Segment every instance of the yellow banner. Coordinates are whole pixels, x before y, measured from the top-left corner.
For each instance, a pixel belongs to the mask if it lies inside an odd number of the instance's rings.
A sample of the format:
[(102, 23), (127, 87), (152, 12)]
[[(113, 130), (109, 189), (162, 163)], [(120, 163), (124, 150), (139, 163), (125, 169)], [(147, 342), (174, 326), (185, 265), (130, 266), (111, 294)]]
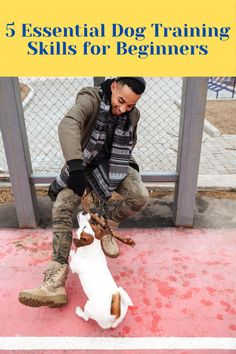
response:
[(219, 1), (215, 0), (173, 0), (165, 1), (149, 0), (145, 1), (121, 0), (114, 2), (107, 0), (101, 2), (97, 1), (82, 1), (74, 0), (61, 3), (57, 0), (34, 2), (27, 0), (23, 2), (17, 1), (5, 2), (1, 4), (0, 37), (1, 59), (0, 76), (118, 76), (131, 75), (154, 76), (236, 76), (236, 0)]

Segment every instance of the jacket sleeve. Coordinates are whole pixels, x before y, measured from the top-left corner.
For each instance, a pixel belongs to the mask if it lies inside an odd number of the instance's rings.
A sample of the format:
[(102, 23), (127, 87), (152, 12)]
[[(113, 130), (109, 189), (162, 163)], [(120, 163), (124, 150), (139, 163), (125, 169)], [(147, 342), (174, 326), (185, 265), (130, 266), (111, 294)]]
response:
[(81, 144), (81, 131), (84, 125), (88, 119), (92, 116), (94, 112), (95, 100), (97, 100), (96, 95), (91, 91), (83, 89), (77, 95), (76, 103), (66, 114), (62, 120), (59, 124), (58, 133), (61, 146), (64, 157), (66, 161), (77, 159), (83, 159)]
[[(140, 113), (139, 110), (137, 110), (136, 115), (136, 122), (134, 126), (133, 127), (133, 146), (132, 148), (133, 150), (137, 142), (137, 125), (140, 117)], [(139, 172), (139, 167), (133, 155), (133, 153), (130, 158), (129, 165)]]
[(137, 119), (135, 127), (133, 129), (133, 146), (132, 148), (133, 150), (137, 142), (137, 125), (140, 117), (140, 113), (138, 109), (137, 112), (137, 116), (136, 121)]

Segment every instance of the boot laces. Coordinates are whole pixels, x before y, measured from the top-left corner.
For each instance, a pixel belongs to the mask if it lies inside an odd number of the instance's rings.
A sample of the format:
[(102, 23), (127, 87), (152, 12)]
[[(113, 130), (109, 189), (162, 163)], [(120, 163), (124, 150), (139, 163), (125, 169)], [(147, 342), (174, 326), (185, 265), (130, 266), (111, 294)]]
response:
[(46, 283), (52, 280), (52, 279), (55, 274), (55, 269), (49, 269), (45, 270), (43, 274), (44, 274), (44, 283)]
[[(62, 270), (63, 266), (62, 264), (59, 266), (50, 268), (45, 270), (44, 273), (44, 284), (46, 285), (55, 281), (54, 277)], [(62, 282), (66, 279), (67, 273), (65, 272), (60, 280)]]
[(109, 235), (111, 234), (107, 234), (103, 236), (103, 243), (105, 244), (109, 244), (111, 241), (111, 243), (115, 243), (114, 240), (113, 236)]

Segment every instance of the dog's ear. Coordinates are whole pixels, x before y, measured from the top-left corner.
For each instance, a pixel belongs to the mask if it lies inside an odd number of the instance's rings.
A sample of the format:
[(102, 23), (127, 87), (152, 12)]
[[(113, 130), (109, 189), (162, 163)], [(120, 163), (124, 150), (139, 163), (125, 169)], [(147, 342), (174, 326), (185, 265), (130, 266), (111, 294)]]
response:
[(83, 231), (80, 236), (80, 239), (74, 238), (73, 240), (74, 244), (77, 248), (80, 247), (86, 246), (91, 244), (92, 242), (93, 244), (94, 238), (91, 234), (89, 234)]
[(73, 238), (73, 242), (76, 248), (81, 247), (80, 244), (80, 240), (76, 238)]

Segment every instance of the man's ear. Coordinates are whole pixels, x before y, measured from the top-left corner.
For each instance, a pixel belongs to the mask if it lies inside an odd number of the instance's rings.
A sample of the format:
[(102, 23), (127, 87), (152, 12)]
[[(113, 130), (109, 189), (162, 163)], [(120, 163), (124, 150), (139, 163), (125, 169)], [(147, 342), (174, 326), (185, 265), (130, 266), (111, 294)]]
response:
[(113, 91), (117, 88), (118, 84), (116, 81), (113, 81), (111, 84), (111, 92), (115, 92)]

